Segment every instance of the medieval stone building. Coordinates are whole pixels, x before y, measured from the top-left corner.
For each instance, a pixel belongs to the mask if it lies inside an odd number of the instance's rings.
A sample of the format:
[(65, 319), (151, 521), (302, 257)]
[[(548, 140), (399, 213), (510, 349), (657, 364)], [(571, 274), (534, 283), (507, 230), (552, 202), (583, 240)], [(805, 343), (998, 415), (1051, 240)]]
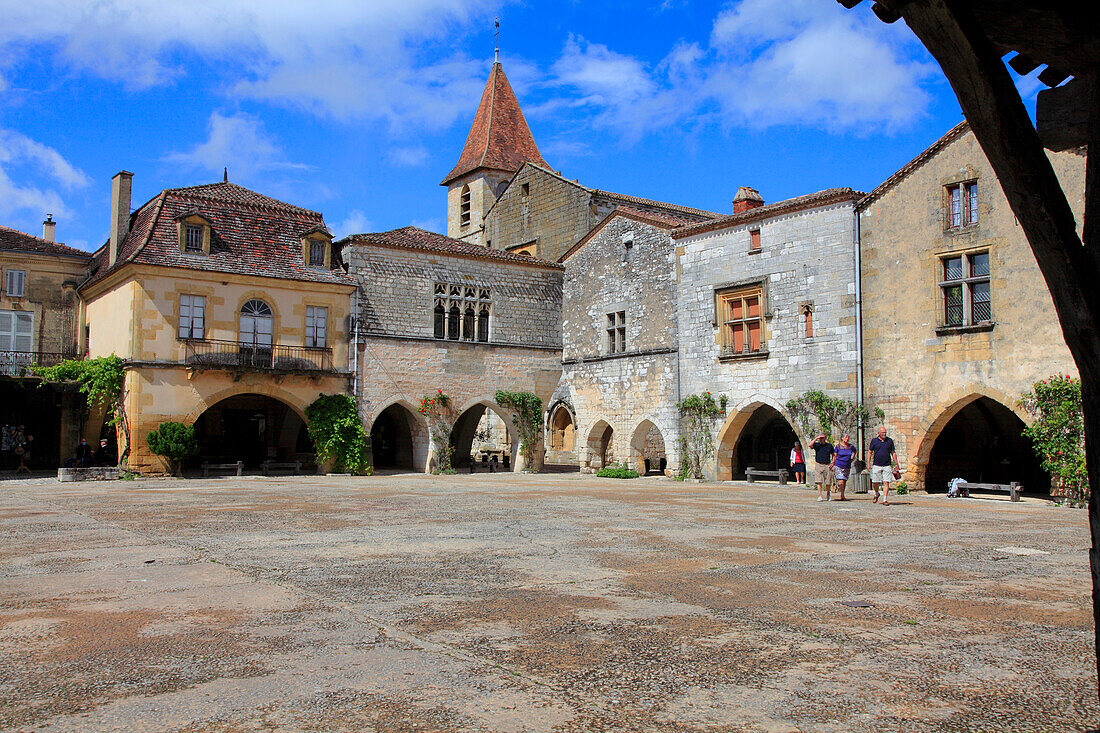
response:
[[(955, 475), (973, 481), (1001, 483), (1016, 481), (1042, 494), (1051, 484), (1021, 431), (1030, 418), (1018, 405), (1019, 398), (1037, 381), (1056, 373), (1077, 375), (1047, 288), (1025, 236), (1008, 205), (999, 182), (966, 122), (955, 127), (870, 193), (859, 205), (859, 220), (863, 310), (865, 398), (883, 408), (908, 480), (913, 486), (942, 491)], [(1048, 154), (1079, 223), (1084, 209), (1085, 155), (1080, 151)]]

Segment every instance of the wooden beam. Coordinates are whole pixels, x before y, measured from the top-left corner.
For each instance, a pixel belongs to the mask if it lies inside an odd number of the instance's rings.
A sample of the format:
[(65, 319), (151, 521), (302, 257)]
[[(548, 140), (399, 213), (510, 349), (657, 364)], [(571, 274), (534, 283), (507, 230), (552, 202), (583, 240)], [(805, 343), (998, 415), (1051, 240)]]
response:
[(1048, 150), (1061, 151), (1087, 145), (1089, 133), (1089, 105), (1090, 99), (1089, 80), (1081, 78), (1077, 78), (1061, 87), (1040, 91), (1037, 96), (1036, 115), (1036, 127), (1042, 143)]

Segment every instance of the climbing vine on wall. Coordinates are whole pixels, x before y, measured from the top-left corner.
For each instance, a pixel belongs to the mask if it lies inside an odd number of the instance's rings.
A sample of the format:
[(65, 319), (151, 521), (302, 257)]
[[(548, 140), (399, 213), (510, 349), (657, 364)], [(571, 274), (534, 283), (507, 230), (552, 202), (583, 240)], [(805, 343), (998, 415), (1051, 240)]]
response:
[(786, 409), (804, 435), (812, 436), (823, 432), (830, 441), (845, 434), (854, 435), (861, 421), (865, 424), (869, 422), (872, 415), (880, 421), (884, 420), (885, 414), (881, 408), (868, 409), (866, 405), (830, 396), (817, 390), (808, 392), (787, 402)]
[(699, 395), (691, 395), (680, 400), (677, 404), (681, 418), (681, 435), (679, 439), (681, 454), (681, 466), (678, 479), (690, 478), (703, 479), (703, 464), (714, 451), (714, 421), (726, 415), (727, 399), (725, 395), (721, 395), (717, 401), (709, 391)]
[(125, 447), (119, 454), (119, 466), (125, 465), (130, 449), (130, 426), (125, 407), (125, 367), (122, 359), (114, 354), (106, 357), (80, 360), (65, 360), (51, 366), (30, 365), (29, 370), (47, 382), (66, 382), (79, 384), (79, 392), (84, 394), (89, 408), (105, 406), (108, 410), (106, 424), (114, 426), (122, 434)]
[(433, 394), (425, 395), (421, 400), (417, 411), (426, 418), (435, 458), (435, 463), (432, 469), (432, 473), (453, 473), (452, 461), (453, 449), (451, 442), (451, 435), (456, 418), (451, 399), (440, 388)]
[(371, 474), (371, 467), (366, 451), (366, 435), (353, 398), (344, 394), (322, 395), (306, 408), (309, 435), (314, 445), (317, 458), (320, 462), (333, 461), (334, 471), (358, 474)]
[(525, 470), (533, 470), (534, 464), (534, 453), (542, 432), (542, 400), (535, 394), (528, 392), (512, 392), (499, 390), (495, 393), (494, 400), (503, 407), (513, 411), (512, 421), (516, 428), (520, 439), (520, 450), (524, 459)]

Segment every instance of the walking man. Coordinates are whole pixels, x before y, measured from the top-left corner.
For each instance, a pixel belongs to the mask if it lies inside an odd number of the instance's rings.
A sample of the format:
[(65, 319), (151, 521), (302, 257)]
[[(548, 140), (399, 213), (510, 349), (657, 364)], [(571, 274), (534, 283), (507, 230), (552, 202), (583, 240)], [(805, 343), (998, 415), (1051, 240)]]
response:
[(820, 433), (810, 446), (815, 455), (814, 479), (818, 493), (817, 501), (828, 501), (830, 497), (833, 469), (831, 464), (834, 452), (834, 446), (828, 442), (824, 433)]
[(894, 478), (894, 467), (898, 466), (894, 442), (887, 434), (885, 426), (879, 426), (877, 438), (872, 439), (868, 447), (868, 463), (871, 467), (871, 480), (874, 493), (873, 502), (878, 502), (880, 497), (880, 483), (883, 487), (882, 504), (888, 506), (888, 495), (890, 483)]

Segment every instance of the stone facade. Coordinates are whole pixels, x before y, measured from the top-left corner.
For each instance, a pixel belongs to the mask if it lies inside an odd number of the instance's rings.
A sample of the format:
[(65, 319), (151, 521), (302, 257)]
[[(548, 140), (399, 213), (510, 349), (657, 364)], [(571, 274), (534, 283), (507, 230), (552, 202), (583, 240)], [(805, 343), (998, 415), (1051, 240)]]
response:
[[(496, 200), (497, 192), (501, 190), (512, 174), (508, 172), (479, 169), (474, 172), (463, 176), (450, 184), (447, 191), (447, 232), (449, 236), (479, 245), (485, 245), (484, 226), (484, 218)], [(468, 195), (469, 205), (468, 216), (463, 216), (463, 199)]]
[[(551, 263), (498, 260), (464, 253), (409, 249), (354, 240), (343, 250), (351, 272), (360, 281), (356, 307), (359, 317), (359, 341), (357, 355), (357, 399), (366, 428), (371, 435), (376, 465), (428, 471), (433, 463), (425, 421), (417, 411), (421, 397), (441, 390), (451, 398), (460, 420), (456, 423), (456, 458), (478, 451), (477, 434), (488, 426), (508, 433), (491, 439), (494, 445), (510, 449), (509, 464), (518, 469), (518, 448), (510, 413), (494, 402), (496, 390), (530, 391), (548, 400), (561, 375), (561, 318), (562, 268)], [(442, 283), (489, 290), (492, 304), (488, 341), (437, 339), (434, 334), (435, 287)], [(494, 412), (503, 420), (484, 420), (487, 410)]]
[[(673, 231), (677, 256), (677, 293), (680, 389), (683, 396), (706, 392), (729, 397), (729, 413), (717, 433), (718, 455), (707, 467), (708, 475), (724, 481), (743, 473), (748, 464), (760, 468), (785, 468), (796, 431), (784, 414), (785, 402), (810, 390), (821, 390), (835, 397), (857, 400), (856, 282), (855, 257), (855, 206), (860, 194), (849, 189), (833, 189), (821, 193), (764, 206), (705, 224)], [(721, 294), (759, 286), (762, 316), (761, 349), (733, 354), (721, 347)], [(812, 311), (813, 335), (807, 335), (805, 310)]]
[(559, 405), (569, 410), (575, 429), (574, 457), (583, 470), (597, 470), (611, 462), (627, 462), (640, 471), (651, 470), (672, 469), (678, 462), (679, 417), (675, 405), (678, 393), (676, 354), (677, 346), (674, 250), (669, 232), (674, 226), (649, 219), (641, 212), (620, 209), (603, 221), (565, 260), (562, 331), (564, 344), (562, 380), (552, 399), (548, 418)]
[[(887, 426), (895, 440), (907, 482), (924, 488), (937, 437), (948, 435), (928, 489), (944, 490), (947, 478), (957, 475), (972, 481), (1031, 480), (1043, 480), (1024, 459), (1030, 458), (1030, 446), (1017, 435), (1029, 417), (1017, 405), (1018, 398), (1035, 382), (1056, 373), (1077, 375), (1048, 291), (1033, 254), (976, 139), (963, 122), (861, 202), (860, 219), (864, 329), (865, 397), (885, 409)], [(947, 260), (965, 261), (974, 255), (988, 254), (988, 285), (991, 313), (967, 303), (971, 318), (959, 318), (959, 308), (950, 320), (962, 320), (961, 325), (948, 325), (944, 286)], [(1077, 152), (1048, 154), (1079, 222), (1083, 220), (1085, 157)], [(957, 227), (951, 217), (951, 189), (971, 183), (975, 184), (975, 222), (970, 222), (968, 201), (963, 202)], [(998, 444), (986, 467), (974, 464), (985, 448), (981, 443)], [(947, 431), (956, 415), (962, 423)], [(984, 260), (975, 267), (976, 275), (985, 269)], [(1005, 476), (998, 475), (997, 463), (1005, 466)]]

